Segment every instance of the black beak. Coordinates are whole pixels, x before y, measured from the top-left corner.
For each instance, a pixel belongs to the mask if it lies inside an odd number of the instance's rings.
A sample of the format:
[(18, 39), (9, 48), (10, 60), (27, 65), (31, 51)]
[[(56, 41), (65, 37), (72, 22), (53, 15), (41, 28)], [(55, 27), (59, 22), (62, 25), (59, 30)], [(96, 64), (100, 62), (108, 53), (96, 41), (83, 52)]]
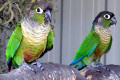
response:
[(51, 18), (52, 16), (50, 11), (48, 10), (45, 11), (45, 16), (43, 17), (45, 17), (44, 21), (46, 22), (50, 22), (51, 24)]
[(110, 26), (111, 25), (115, 24), (116, 26), (117, 21), (115, 17), (112, 17), (110, 22)]

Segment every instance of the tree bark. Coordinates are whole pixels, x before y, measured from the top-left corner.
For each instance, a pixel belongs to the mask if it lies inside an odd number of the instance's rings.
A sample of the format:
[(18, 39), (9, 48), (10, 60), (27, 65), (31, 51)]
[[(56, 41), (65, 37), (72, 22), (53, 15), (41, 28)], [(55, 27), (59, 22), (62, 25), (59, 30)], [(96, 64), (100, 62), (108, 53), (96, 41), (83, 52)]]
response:
[(96, 69), (97, 69), (101, 72), (98, 72), (93, 70), (87, 69), (89, 68), (84, 69), (81, 71), (80, 71), (83, 76), (87, 78), (85, 79), (92, 80), (120, 80), (120, 65), (114, 65), (110, 64), (112, 65), (106, 65), (107, 68), (111, 70), (105, 70), (104, 68), (98, 67), (93, 68)]
[(32, 67), (36, 72), (36, 73), (27, 68), (23, 66), (20, 67), (14, 70), (13, 70), (10, 72), (6, 74), (0, 74), (0, 80), (86, 80), (80, 73), (80, 72), (75, 69), (73, 69), (73, 68), (66, 65), (63, 65), (51, 63), (43, 63), (44, 70), (42, 71), (35, 65), (29, 66)]
[(66, 65), (57, 64), (53, 63), (43, 63), (44, 70), (42, 71), (35, 65), (29, 66), (32, 67), (36, 72), (36, 73), (27, 68), (23, 66), (19, 67), (20, 68), (15, 69), (10, 72), (6, 74), (0, 74), (0, 80), (88, 80), (86, 79), (91, 80), (119, 80), (120, 78), (120, 65), (107, 65), (107, 69), (108, 68), (111, 70), (109, 71), (108, 71), (100, 67), (95, 67), (95, 69), (99, 69), (100, 71), (101, 72), (97, 72), (92, 69), (88, 68), (82, 69), (84, 70), (79, 71), (73, 68)]

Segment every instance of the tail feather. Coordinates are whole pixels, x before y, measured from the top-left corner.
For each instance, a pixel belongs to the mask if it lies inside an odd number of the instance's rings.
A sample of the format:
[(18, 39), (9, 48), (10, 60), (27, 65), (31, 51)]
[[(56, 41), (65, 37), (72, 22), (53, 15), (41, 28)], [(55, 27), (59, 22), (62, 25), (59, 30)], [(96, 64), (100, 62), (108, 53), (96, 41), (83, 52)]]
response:
[(14, 67), (13, 68), (13, 64), (9, 70), (10, 71), (12, 71)]
[(70, 64), (70, 66), (77, 69), (77, 70), (81, 70), (82, 69), (86, 66), (83, 62), (79, 61), (78, 63), (74, 64)]
[(12, 58), (10, 58), (7, 63), (8, 69), (10, 71), (14, 68), (12, 62)]

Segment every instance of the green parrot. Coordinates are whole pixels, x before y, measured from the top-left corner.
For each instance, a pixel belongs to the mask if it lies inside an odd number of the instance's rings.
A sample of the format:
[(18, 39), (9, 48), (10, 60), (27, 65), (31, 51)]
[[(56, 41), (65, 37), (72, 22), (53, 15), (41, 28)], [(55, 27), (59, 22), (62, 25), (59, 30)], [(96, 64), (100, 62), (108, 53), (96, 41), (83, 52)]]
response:
[(85, 67), (86, 66), (91, 64), (92, 62), (99, 63), (100, 58), (103, 54), (108, 52), (110, 50), (112, 43), (112, 36), (110, 32), (110, 26), (117, 23), (117, 21), (113, 13), (108, 11), (103, 11), (99, 13), (95, 18), (92, 25), (91, 29), (89, 33), (85, 38), (78, 49), (75, 55), (73, 60), (72, 61), (70, 65), (71, 66), (79, 70)]
[(16, 68), (20, 66), (24, 62), (28, 63), (37, 62), (38, 67), (42, 68), (41, 67), (39, 64), (41, 64), (36, 60), (41, 57), (45, 54), (45, 53), (53, 48), (54, 40), (54, 36), (52, 28), (51, 21), (52, 13), (51, 15), (52, 10), (52, 6), (47, 2), (43, 1), (41, 1), (37, 3), (33, 3), (33, 4), (30, 9), (26, 15), (17, 25), (17, 26), (13, 32), (9, 40), (8, 41), (6, 51), (6, 59), (8, 67), (8, 70), (11, 71), (11, 70)]

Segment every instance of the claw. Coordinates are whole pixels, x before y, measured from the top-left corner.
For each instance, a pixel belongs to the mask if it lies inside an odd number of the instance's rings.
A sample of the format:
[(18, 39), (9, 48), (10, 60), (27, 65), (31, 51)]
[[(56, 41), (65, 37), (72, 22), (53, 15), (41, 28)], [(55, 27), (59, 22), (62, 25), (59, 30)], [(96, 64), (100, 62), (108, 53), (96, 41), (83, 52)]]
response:
[(104, 69), (105, 70), (110, 71), (110, 69), (106, 67), (106, 66), (99, 62), (95, 64), (97, 66), (95, 67), (100, 67)]
[(102, 73), (101, 72), (99, 69), (96, 69), (96, 72)]
[(24, 63), (21, 65), (29, 69), (33, 72), (35, 73), (37, 72), (26, 63)]
[(100, 70), (95, 68), (90, 64), (88, 67), (87, 65), (88, 69), (89, 69), (93, 71), (101, 73), (101, 71)]
[(34, 60), (36, 61), (30, 64), (33, 65), (37, 65), (40, 69), (42, 72), (44, 70), (44, 66), (43, 68), (42, 64), (40, 64), (38, 60)]

